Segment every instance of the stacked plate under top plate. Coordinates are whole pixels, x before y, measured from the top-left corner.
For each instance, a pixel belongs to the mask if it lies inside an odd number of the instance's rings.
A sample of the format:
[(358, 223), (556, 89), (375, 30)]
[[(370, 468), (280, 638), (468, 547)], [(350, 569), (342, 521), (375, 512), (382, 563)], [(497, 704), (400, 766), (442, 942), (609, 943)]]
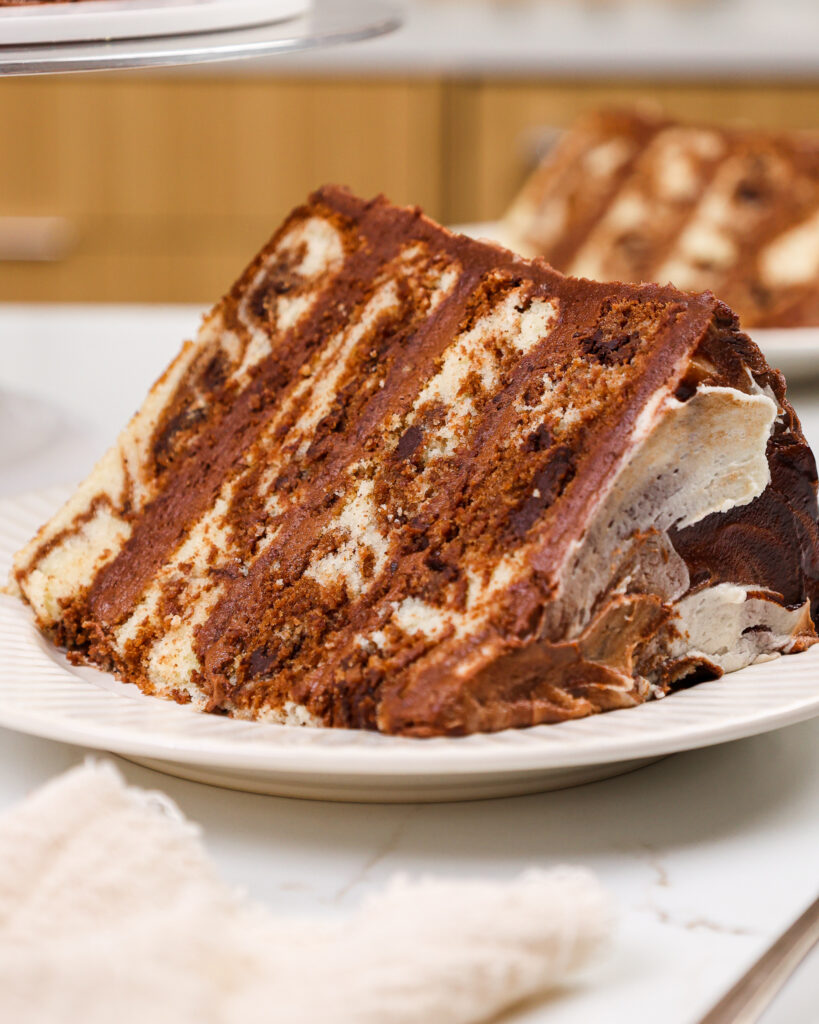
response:
[(68, 3), (55, 0), (0, 6), (0, 45), (27, 45), (32, 46), (74, 42), (91, 42), (190, 34), (244, 28), (282, 21), (302, 14), (310, 8), (312, 0), (80, 0)]

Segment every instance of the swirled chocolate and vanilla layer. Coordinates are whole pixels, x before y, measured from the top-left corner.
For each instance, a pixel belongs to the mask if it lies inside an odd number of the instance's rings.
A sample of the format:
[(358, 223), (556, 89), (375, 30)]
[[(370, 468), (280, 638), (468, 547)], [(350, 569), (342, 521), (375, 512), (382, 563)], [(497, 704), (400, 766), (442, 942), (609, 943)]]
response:
[(216, 712), (271, 721), (373, 729), (411, 735), (456, 734), (551, 722), (640, 703), (680, 684), (813, 644), (811, 602), (819, 604), (815, 466), (777, 373), (770, 369), (729, 310), (710, 295), (567, 279), (542, 263), (451, 233), (414, 211), (327, 187), (295, 210), (154, 386), (144, 405), (72, 499), (17, 556), (13, 579), (45, 632), (79, 659), (113, 670), (145, 691)]
[(569, 131), (533, 174), (505, 217), (504, 233), (513, 247), (532, 256), (539, 255), (566, 273), (603, 280), (672, 282), (678, 288), (696, 290), (710, 289), (737, 312), (745, 326), (819, 325), (819, 135), (803, 133), (782, 134), (686, 125), (636, 113), (609, 111), (588, 116)]

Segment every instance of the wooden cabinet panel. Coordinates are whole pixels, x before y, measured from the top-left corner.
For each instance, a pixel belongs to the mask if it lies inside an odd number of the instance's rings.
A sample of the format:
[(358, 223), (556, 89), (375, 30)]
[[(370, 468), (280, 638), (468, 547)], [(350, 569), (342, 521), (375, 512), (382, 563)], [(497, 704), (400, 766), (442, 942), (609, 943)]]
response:
[[(6, 80), (0, 83), (0, 300), (209, 301), (221, 293), (284, 215), (313, 188), (328, 181), (345, 183), (366, 196), (382, 192), (400, 203), (416, 203), (446, 223), (492, 219), (502, 213), (527, 172), (532, 153), (527, 141), (540, 126), (566, 126), (581, 112), (601, 105), (651, 101), (686, 119), (722, 122), (741, 119), (760, 125), (819, 128), (819, 85), (718, 83), (645, 85), (640, 83), (487, 81), (433, 81), (413, 79), (291, 79), (143, 73), (130, 75)], [(65, 254), (54, 262), (4, 261), (3, 217), (61, 217), (70, 239)]]
[(219, 298), (271, 233), (271, 226), (243, 218), (142, 218), (117, 216), (84, 221), (65, 258), (54, 262), (0, 262), (0, 299), (9, 301), (63, 301), (198, 302), (206, 304)]
[(64, 259), (54, 263), (0, 262), (0, 299), (206, 300), (220, 293), (287, 212), (317, 186), (329, 181), (346, 184), (367, 196), (383, 191), (396, 201), (421, 204), (435, 216), (442, 216), (441, 105), (439, 84), (413, 81), (332, 81), (140, 76), (12, 80), (0, 83), (0, 216), (65, 217), (75, 241)]

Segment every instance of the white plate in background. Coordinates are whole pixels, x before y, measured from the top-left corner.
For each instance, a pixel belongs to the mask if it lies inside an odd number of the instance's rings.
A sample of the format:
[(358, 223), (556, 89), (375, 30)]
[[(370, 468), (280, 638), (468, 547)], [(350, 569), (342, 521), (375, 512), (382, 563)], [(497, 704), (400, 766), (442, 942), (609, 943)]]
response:
[[(37, 632), (28, 609), (15, 598), (0, 595), (0, 725), (14, 730), (118, 754), (173, 775), (232, 788), (288, 796), (347, 801), (424, 802), (505, 796), (560, 788), (624, 773), (665, 755), (758, 734), (819, 715), (819, 645), (806, 652), (754, 666), (633, 709), (615, 711), (572, 722), (461, 738), (411, 739), (360, 731), (269, 725), (209, 715), (156, 698), (152, 698), (100, 671), (74, 667)], [(69, 493), (65, 488), (0, 501), (0, 578), (4, 578), (13, 554)]]
[(311, 0), (79, 0), (71, 3), (48, 2), (0, 8), (0, 45), (44, 45), (71, 42), (84, 42), (155, 37), (234, 29), (276, 22), (303, 14), (311, 5)]
[(504, 225), (502, 221), (489, 221), (485, 222), (473, 222), (451, 226), (450, 230), (466, 235), (472, 238), (486, 240), (514, 249), (511, 241), (507, 236)]
[[(790, 380), (819, 378), (819, 327), (784, 327), (780, 328), (751, 328), (747, 332), (759, 346), (772, 366), (779, 370)], [(460, 224), (451, 229), (475, 238), (483, 238), (514, 249), (501, 221)]]
[(788, 380), (799, 380), (819, 377), (819, 327), (792, 327), (790, 328), (750, 328), (747, 332), (753, 340), (757, 343), (771, 365), (782, 372)]

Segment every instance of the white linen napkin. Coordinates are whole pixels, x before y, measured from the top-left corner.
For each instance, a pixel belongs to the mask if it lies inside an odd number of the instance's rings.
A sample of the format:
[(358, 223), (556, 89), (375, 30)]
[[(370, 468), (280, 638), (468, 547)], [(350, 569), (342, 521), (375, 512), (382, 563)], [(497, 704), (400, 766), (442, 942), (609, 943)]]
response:
[(611, 916), (608, 900), (594, 876), (578, 868), (527, 872), (511, 882), (395, 879), (343, 923), (279, 918), (218, 880), (196, 830), (165, 796), (127, 787), (112, 764), (88, 763), (51, 782), (0, 819), (0, 1020), (42, 1024), (269, 1024), (465, 1024), (492, 1019), (505, 1008), (557, 985), (592, 958), (610, 934)]

